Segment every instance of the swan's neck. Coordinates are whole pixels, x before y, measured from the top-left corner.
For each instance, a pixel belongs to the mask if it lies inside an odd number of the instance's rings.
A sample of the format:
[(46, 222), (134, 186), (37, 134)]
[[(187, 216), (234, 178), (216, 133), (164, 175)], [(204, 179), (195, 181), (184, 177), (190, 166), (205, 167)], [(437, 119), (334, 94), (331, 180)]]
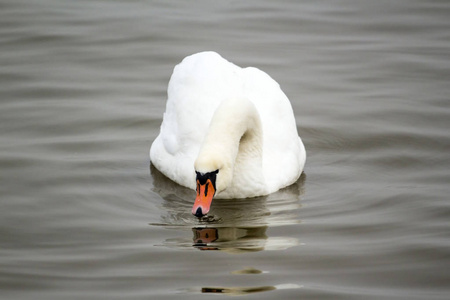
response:
[(217, 191), (219, 197), (233, 198), (236, 197), (240, 198), (253, 196), (256, 189), (260, 194), (265, 187), (265, 181), (263, 176), (262, 163), (262, 155), (263, 139), (261, 121), (257, 110), (253, 103), (246, 99), (235, 99), (225, 100), (217, 109), (211, 121), (208, 132), (202, 145), (195, 166), (196, 171), (205, 173), (219, 170), (217, 177)]

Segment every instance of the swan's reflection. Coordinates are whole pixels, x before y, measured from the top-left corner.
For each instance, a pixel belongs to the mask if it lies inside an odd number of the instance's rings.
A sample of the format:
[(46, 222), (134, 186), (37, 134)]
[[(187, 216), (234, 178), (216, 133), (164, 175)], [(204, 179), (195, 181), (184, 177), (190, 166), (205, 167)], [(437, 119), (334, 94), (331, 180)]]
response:
[(265, 250), (279, 250), (288, 248), (298, 244), (298, 240), (294, 238), (284, 237), (268, 237), (266, 234), (267, 225), (262, 227), (243, 228), (241, 227), (220, 227), (214, 228), (210, 227), (202, 228), (193, 228), (192, 230), (194, 234), (193, 239), (193, 247), (194, 247), (200, 250), (219, 250), (231, 253), (236, 253), (253, 252)]
[[(286, 236), (269, 236), (268, 229), (273, 227), (291, 225), (300, 223), (298, 216), (300, 206), (300, 196), (303, 192), (304, 175), (302, 175), (297, 183), (268, 196), (249, 199), (241, 199), (227, 200), (215, 199), (208, 218), (198, 219), (191, 214), (191, 208), (196, 195), (195, 191), (179, 186), (168, 179), (153, 167), (151, 167), (151, 173), (153, 180), (153, 191), (159, 194), (163, 200), (160, 204), (160, 221), (151, 225), (177, 230), (183, 233), (183, 237), (169, 238), (162, 242), (163, 246), (182, 250), (221, 251), (232, 254), (250, 253), (260, 251), (287, 249), (299, 244), (298, 238)], [(192, 287), (181, 290), (188, 293), (218, 294), (232, 296), (240, 296), (283, 289), (294, 289), (302, 287), (296, 284), (287, 283), (275, 285), (238, 287), (234, 286), (204, 286)], [(252, 268), (244, 268), (246, 269), (230, 272), (234, 275), (250, 274), (255, 277), (268, 272)]]
[(276, 289), (276, 287), (274, 286), (262, 286), (258, 287), (206, 287), (202, 288), (201, 292), (204, 293), (216, 293), (233, 295), (233, 296), (250, 294), (253, 293), (271, 291)]
[(298, 239), (291, 237), (269, 237), (266, 232), (269, 227), (297, 224), (299, 223), (298, 214), (300, 207), (300, 197), (305, 176), (303, 174), (297, 183), (275, 193), (264, 197), (257, 197), (250, 199), (215, 199), (208, 218), (200, 220), (192, 216), (190, 211), (196, 192), (180, 186), (168, 179), (157, 170), (151, 166), (151, 174), (153, 179), (154, 191), (164, 199), (162, 206), (161, 223), (155, 224), (168, 228), (192, 228), (193, 236), (190, 240), (186, 237), (167, 239), (163, 244), (169, 247), (176, 247), (185, 248), (189, 246), (201, 250), (219, 250), (231, 253), (240, 253), (267, 250), (276, 250), (285, 249), (298, 244)]
[[(236, 287), (228, 286), (213, 286), (195, 287), (191, 287), (187, 289), (183, 289), (182, 291), (190, 293), (199, 293), (199, 292), (207, 294), (220, 294), (230, 296), (242, 296), (255, 293), (266, 292), (277, 290), (288, 289), (296, 289), (304, 287), (297, 284), (289, 283), (284, 284), (271, 285), (259, 286), (234, 286)], [(254, 268), (248, 267), (246, 269), (231, 272), (231, 274), (238, 275), (249, 274), (256, 275), (266, 273), (268, 273)]]
[[(210, 294), (210, 293), (215, 294), (221, 294), (231, 296), (242, 296), (250, 294), (286, 289), (295, 289), (302, 288), (302, 285), (292, 284), (278, 284), (280, 285), (266, 286), (242, 287), (218, 287), (220, 286), (214, 287), (213, 286), (207, 287), (201, 287), (200, 289), (201, 293)], [(195, 293), (199, 291), (195, 289), (187, 289), (186, 291)]]
[(267, 240), (266, 231), (267, 227), (246, 228), (230, 227), (220, 227), (216, 228), (192, 228), (194, 235), (193, 240), (194, 242), (192, 246), (200, 250), (220, 250), (237, 253), (238, 252), (259, 251), (263, 250)]

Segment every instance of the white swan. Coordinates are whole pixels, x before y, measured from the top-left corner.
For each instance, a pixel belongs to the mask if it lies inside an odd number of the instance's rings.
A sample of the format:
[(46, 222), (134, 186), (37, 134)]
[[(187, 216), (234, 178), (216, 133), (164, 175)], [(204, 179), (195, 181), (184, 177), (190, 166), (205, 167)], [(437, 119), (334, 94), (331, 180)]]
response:
[(302, 173), (306, 158), (305, 148), (298, 134), (291, 104), (276, 82), (264, 72), (254, 67), (241, 68), (229, 62), (214, 52), (202, 52), (187, 57), (175, 67), (168, 86), (168, 98), (159, 136), (154, 141), (150, 150), (150, 158), (153, 165), (166, 176), (180, 185), (197, 190), (197, 196), (192, 210), (193, 214), (200, 217), (208, 213), (213, 196), (224, 198), (243, 198), (266, 195), (294, 183)]

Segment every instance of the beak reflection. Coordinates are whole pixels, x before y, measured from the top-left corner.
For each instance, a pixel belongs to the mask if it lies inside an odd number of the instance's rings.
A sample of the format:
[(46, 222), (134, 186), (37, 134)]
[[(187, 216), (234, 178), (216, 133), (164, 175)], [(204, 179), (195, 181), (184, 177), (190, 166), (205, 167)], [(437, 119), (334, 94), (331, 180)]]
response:
[(267, 238), (266, 233), (267, 226), (262, 227), (248, 228), (227, 227), (209, 228), (192, 228), (193, 234), (193, 247), (194, 247), (200, 250), (220, 250), (232, 253), (252, 252), (264, 250)]

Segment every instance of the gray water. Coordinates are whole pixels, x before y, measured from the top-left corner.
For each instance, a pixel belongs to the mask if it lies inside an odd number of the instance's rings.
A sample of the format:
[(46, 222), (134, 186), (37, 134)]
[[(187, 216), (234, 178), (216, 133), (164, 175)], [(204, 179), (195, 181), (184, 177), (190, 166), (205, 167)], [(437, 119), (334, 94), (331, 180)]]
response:
[[(446, 1), (137, 1), (2, 0), (0, 4), (0, 299), (206, 299), (219, 295), (238, 295), (254, 299), (448, 299), (450, 292), (450, 129), (450, 3)], [(157, 135), (165, 107), (167, 84), (174, 66), (186, 56), (204, 50), (214, 50), (239, 66), (256, 66), (276, 79), (291, 101), (308, 156), (304, 174), (295, 185), (267, 197), (231, 202), (215, 200), (212, 211), (214, 222), (200, 222), (189, 213), (196, 193), (173, 184), (149, 165), (148, 150)]]

